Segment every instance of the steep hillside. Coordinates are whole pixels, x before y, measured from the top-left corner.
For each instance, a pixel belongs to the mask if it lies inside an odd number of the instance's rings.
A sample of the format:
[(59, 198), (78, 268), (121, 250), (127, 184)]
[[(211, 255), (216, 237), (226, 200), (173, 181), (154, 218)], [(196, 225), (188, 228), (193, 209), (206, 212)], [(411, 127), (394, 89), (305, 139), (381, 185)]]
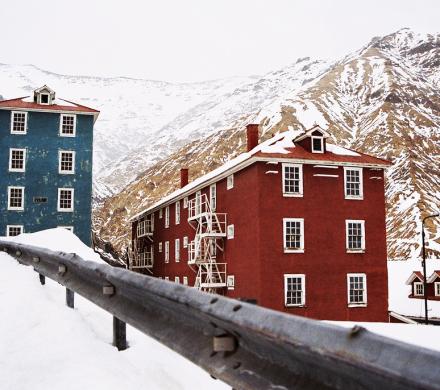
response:
[[(222, 130), (193, 142), (143, 172), (139, 178), (117, 195), (106, 200), (95, 214), (95, 229), (101, 238), (112, 242), (119, 251), (127, 245), (128, 218), (177, 187), (179, 166), (190, 166), (192, 179), (212, 169), (241, 152), (244, 144), (244, 126), (250, 122), (260, 123), (264, 137), (276, 131), (284, 131), (288, 126), (307, 128), (316, 123), (329, 130), (337, 143), (381, 157), (391, 159), (394, 163), (387, 173), (387, 220), (389, 257), (394, 259), (420, 256), (421, 217), (431, 212), (440, 205), (440, 97), (438, 91), (440, 79), (440, 35), (421, 36), (405, 29), (387, 36), (374, 39), (362, 49), (332, 64), (306, 59), (278, 72), (274, 72), (237, 92), (229, 95), (213, 106), (194, 107), (194, 111), (178, 117), (168, 125), (177, 139), (180, 128), (195, 137), (199, 129), (208, 127), (215, 128), (218, 121)], [(435, 226), (440, 226), (439, 221), (431, 220), (428, 226), (431, 249), (440, 254), (440, 234), (434, 237)]]

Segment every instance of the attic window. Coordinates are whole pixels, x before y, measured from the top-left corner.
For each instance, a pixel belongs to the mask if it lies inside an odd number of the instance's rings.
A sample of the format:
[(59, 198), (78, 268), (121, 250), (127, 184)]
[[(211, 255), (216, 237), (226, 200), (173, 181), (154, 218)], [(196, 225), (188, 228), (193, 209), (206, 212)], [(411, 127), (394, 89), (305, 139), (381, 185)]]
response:
[(40, 96), (40, 103), (43, 104), (49, 104), (49, 94), (41, 93)]
[(313, 136), (311, 137), (312, 149), (312, 153), (324, 153), (324, 138), (321, 136)]

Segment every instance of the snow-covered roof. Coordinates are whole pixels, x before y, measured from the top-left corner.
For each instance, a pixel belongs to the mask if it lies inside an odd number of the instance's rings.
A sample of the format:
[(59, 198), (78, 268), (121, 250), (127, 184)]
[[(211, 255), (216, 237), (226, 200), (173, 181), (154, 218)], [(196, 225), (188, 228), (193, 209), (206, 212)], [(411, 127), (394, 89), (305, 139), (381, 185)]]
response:
[(432, 283), (433, 282), (438, 278), (440, 278), (440, 271), (438, 270), (434, 271), (433, 272), (429, 277), (427, 280), (428, 283)]
[(217, 181), (258, 161), (267, 161), (273, 159), (287, 159), (293, 162), (298, 162), (312, 164), (322, 163), (334, 165), (339, 165), (342, 163), (347, 163), (351, 165), (366, 166), (372, 166), (384, 168), (391, 164), (388, 161), (350, 150), (336, 145), (327, 144), (327, 152), (318, 154), (310, 152), (305, 149), (300, 145), (296, 143), (299, 138), (303, 137), (305, 133), (310, 133), (317, 130), (327, 133), (318, 126), (314, 126), (313, 128), (305, 132), (302, 130), (296, 130), (290, 127), (287, 131), (277, 133), (271, 138), (259, 144), (255, 148), (248, 152), (243, 153), (219, 167), (191, 182), (185, 186), (171, 193), (154, 204), (131, 217), (129, 221), (133, 221), (145, 214), (153, 212), (159, 208), (178, 200), (203, 187), (213, 182)]
[(408, 285), (412, 284), (412, 282), (416, 279), (420, 280), (418, 281), (423, 281), (423, 274), (419, 271), (413, 271), (410, 276), (406, 281), (405, 284)]

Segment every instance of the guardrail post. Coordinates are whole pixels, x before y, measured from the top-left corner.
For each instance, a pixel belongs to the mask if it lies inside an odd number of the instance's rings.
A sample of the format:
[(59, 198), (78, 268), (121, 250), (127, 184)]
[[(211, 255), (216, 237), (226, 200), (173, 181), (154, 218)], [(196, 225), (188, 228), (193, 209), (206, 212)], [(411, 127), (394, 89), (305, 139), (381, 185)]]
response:
[(74, 308), (74, 291), (70, 290), (71, 289), (66, 288), (66, 305), (70, 308)]
[(127, 349), (126, 333), (126, 323), (117, 318), (118, 317), (113, 316), (113, 345), (116, 346), (119, 351), (122, 351)]
[(41, 274), (39, 274), (39, 280), (41, 285), (45, 285), (45, 276)]

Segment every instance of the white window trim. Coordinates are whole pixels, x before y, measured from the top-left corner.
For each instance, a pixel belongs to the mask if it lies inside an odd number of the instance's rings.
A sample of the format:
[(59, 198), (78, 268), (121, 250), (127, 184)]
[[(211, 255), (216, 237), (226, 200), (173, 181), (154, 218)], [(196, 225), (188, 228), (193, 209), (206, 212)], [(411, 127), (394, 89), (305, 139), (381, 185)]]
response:
[[(434, 282), (434, 295), (436, 296), (440, 296), (440, 286), (440, 282)], [(437, 291), (438, 289), (439, 291)]]
[[(67, 150), (59, 150), (58, 155), (59, 168), (58, 171), (59, 174), (75, 174), (75, 161), (76, 153), (75, 151)], [(72, 153), (72, 164), (73, 170), (71, 171), (66, 171), (61, 169), (61, 159), (62, 153)]]
[[(8, 190), (7, 209), (11, 211), (22, 211), (24, 210), (25, 196), (25, 187), (23, 186), (8, 186)], [(22, 189), (22, 207), (11, 207), (10, 204), (11, 189)]]
[(169, 228), (170, 224), (170, 213), (169, 206), (166, 206), (165, 211), (165, 220), (164, 224), (165, 226), (163, 227), (168, 228)]
[[(39, 93), (38, 96), (38, 103), (42, 105), (50, 105), (51, 101), (50, 93)], [(44, 95), (48, 97), (48, 101), (47, 103), (43, 103), (41, 97)]]
[[(57, 208), (57, 211), (60, 212), (73, 212), (74, 210), (74, 188), (58, 188)], [(71, 197), (71, 207), (69, 208), (65, 208), (61, 209), (60, 206), (60, 195), (62, 190), (67, 191), (67, 190), (71, 191), (72, 196)]]
[[(365, 225), (365, 220), (346, 220), (346, 229), (345, 227), (346, 235), (346, 252), (349, 253), (364, 253), (365, 251), (366, 246)], [(362, 235), (361, 244), (361, 249), (349, 249), (348, 230), (348, 224), (350, 223), (360, 223), (361, 225), (361, 231)]]
[(180, 239), (176, 238), (178, 239), (175, 239), (175, 262), (180, 262)]
[(235, 275), (227, 275), (227, 289), (230, 290), (234, 290), (235, 288)]
[[(304, 253), (304, 219), (302, 218), (283, 218), (283, 245), (284, 253)], [(288, 249), (286, 245), (286, 222), (301, 222), (301, 231), (300, 248), (298, 249)]]
[[(284, 303), (285, 307), (304, 307), (306, 303), (306, 289), (305, 278), (305, 274), (284, 274)], [(288, 304), (287, 301), (287, 282), (289, 278), (293, 278), (293, 277), (297, 278), (301, 278), (302, 292), (301, 303), (299, 304)]]
[[(10, 148), (9, 157), (9, 172), (25, 172), (26, 170), (26, 160), (27, 150), (24, 148)], [(22, 169), (12, 168), (12, 155), (14, 151), (23, 151), (23, 167)]]
[[(27, 112), (19, 111), (11, 111), (10, 126), (10, 132), (11, 134), (22, 135), (26, 135), (27, 133), (28, 115), (28, 113)], [(25, 114), (25, 123), (24, 130), (23, 132), (19, 131), (14, 131), (13, 128), (13, 123), (14, 114), (16, 113)]]
[(180, 277), (179, 276), (175, 276), (174, 281), (176, 283), (180, 284)]
[(18, 234), (22, 234), (24, 232), (24, 228), (23, 225), (7, 225), (6, 228), (6, 237), (10, 237), (9, 233), (9, 229), (12, 228), (18, 228), (20, 229), (20, 233)]
[(63, 228), (68, 230), (72, 232), (73, 234), (74, 230), (74, 227), (72, 226), (57, 226), (57, 228)]
[[(362, 200), (364, 199), (363, 194), (363, 168), (361, 167), (343, 167), (344, 169), (344, 195), (345, 199), (350, 200)], [(359, 195), (355, 196), (351, 195), (347, 195), (347, 171), (358, 171), (359, 173)]]
[(183, 282), (182, 280), (183, 285), (187, 286), (188, 284), (188, 277), (187, 276), (183, 276)]
[(216, 183), (210, 185), (210, 206), (212, 211), (216, 211), (217, 199)]
[[(367, 305), (367, 300), (368, 296), (367, 291), (367, 275), (364, 273), (348, 273), (347, 276), (347, 303), (348, 307), (366, 307)], [(351, 303), (350, 300), (350, 277), (363, 277), (364, 281), (364, 302), (362, 303)]]
[(169, 263), (169, 241), (165, 241), (164, 250), (165, 253), (164, 258), (165, 263)]
[(232, 224), (227, 226), (227, 237), (228, 241), (230, 239), (234, 239), (235, 235), (235, 228), (234, 224)]
[[(282, 166), (282, 178), (281, 176), (282, 182), (282, 189), (283, 197), (303, 197), (303, 165), (301, 164), (283, 163)], [(300, 192), (296, 193), (285, 192), (285, 171), (286, 167), (295, 167), (299, 168), (300, 183), (299, 187), (299, 191)]]
[(183, 239), (183, 248), (187, 248), (188, 246), (189, 241), (188, 236), (184, 236)]
[[(60, 115), (59, 136), (66, 137), (75, 137), (76, 135), (76, 130), (77, 118), (75, 114), (60, 114)], [(63, 120), (64, 117), (72, 117), (74, 118), (73, 125), (73, 134), (66, 134), (62, 132)]]
[(183, 200), (183, 207), (184, 209), (188, 208), (188, 197), (185, 197)]
[(159, 212), (159, 219), (162, 219), (163, 215), (163, 209), (160, 209)]
[(234, 188), (234, 174), (230, 174), (232, 175), (227, 176), (226, 180), (227, 184), (227, 190), (229, 190), (233, 188)]
[(179, 225), (180, 223), (181, 211), (180, 204), (180, 200), (178, 200), (175, 204), (175, 225)]
[(158, 245), (158, 252), (161, 253), (162, 253), (162, 242), (159, 242)]
[[(324, 153), (324, 137), (322, 136), (311, 136), (311, 149), (312, 153)], [(314, 139), (319, 139), (321, 142), (321, 149), (319, 150), (315, 150), (314, 147), (314, 142), (313, 144)]]
[(164, 279), (165, 281), (169, 281), (169, 277), (167, 276), (165, 276)]
[[(413, 283), (414, 287), (414, 294), (412, 295), (417, 296), (421, 297), (424, 296), (424, 283), (422, 282), (415, 282)], [(423, 290), (422, 294), (418, 294), (416, 293), (417, 289), (416, 290), (416, 285), (420, 285), (422, 286), (422, 290)]]

